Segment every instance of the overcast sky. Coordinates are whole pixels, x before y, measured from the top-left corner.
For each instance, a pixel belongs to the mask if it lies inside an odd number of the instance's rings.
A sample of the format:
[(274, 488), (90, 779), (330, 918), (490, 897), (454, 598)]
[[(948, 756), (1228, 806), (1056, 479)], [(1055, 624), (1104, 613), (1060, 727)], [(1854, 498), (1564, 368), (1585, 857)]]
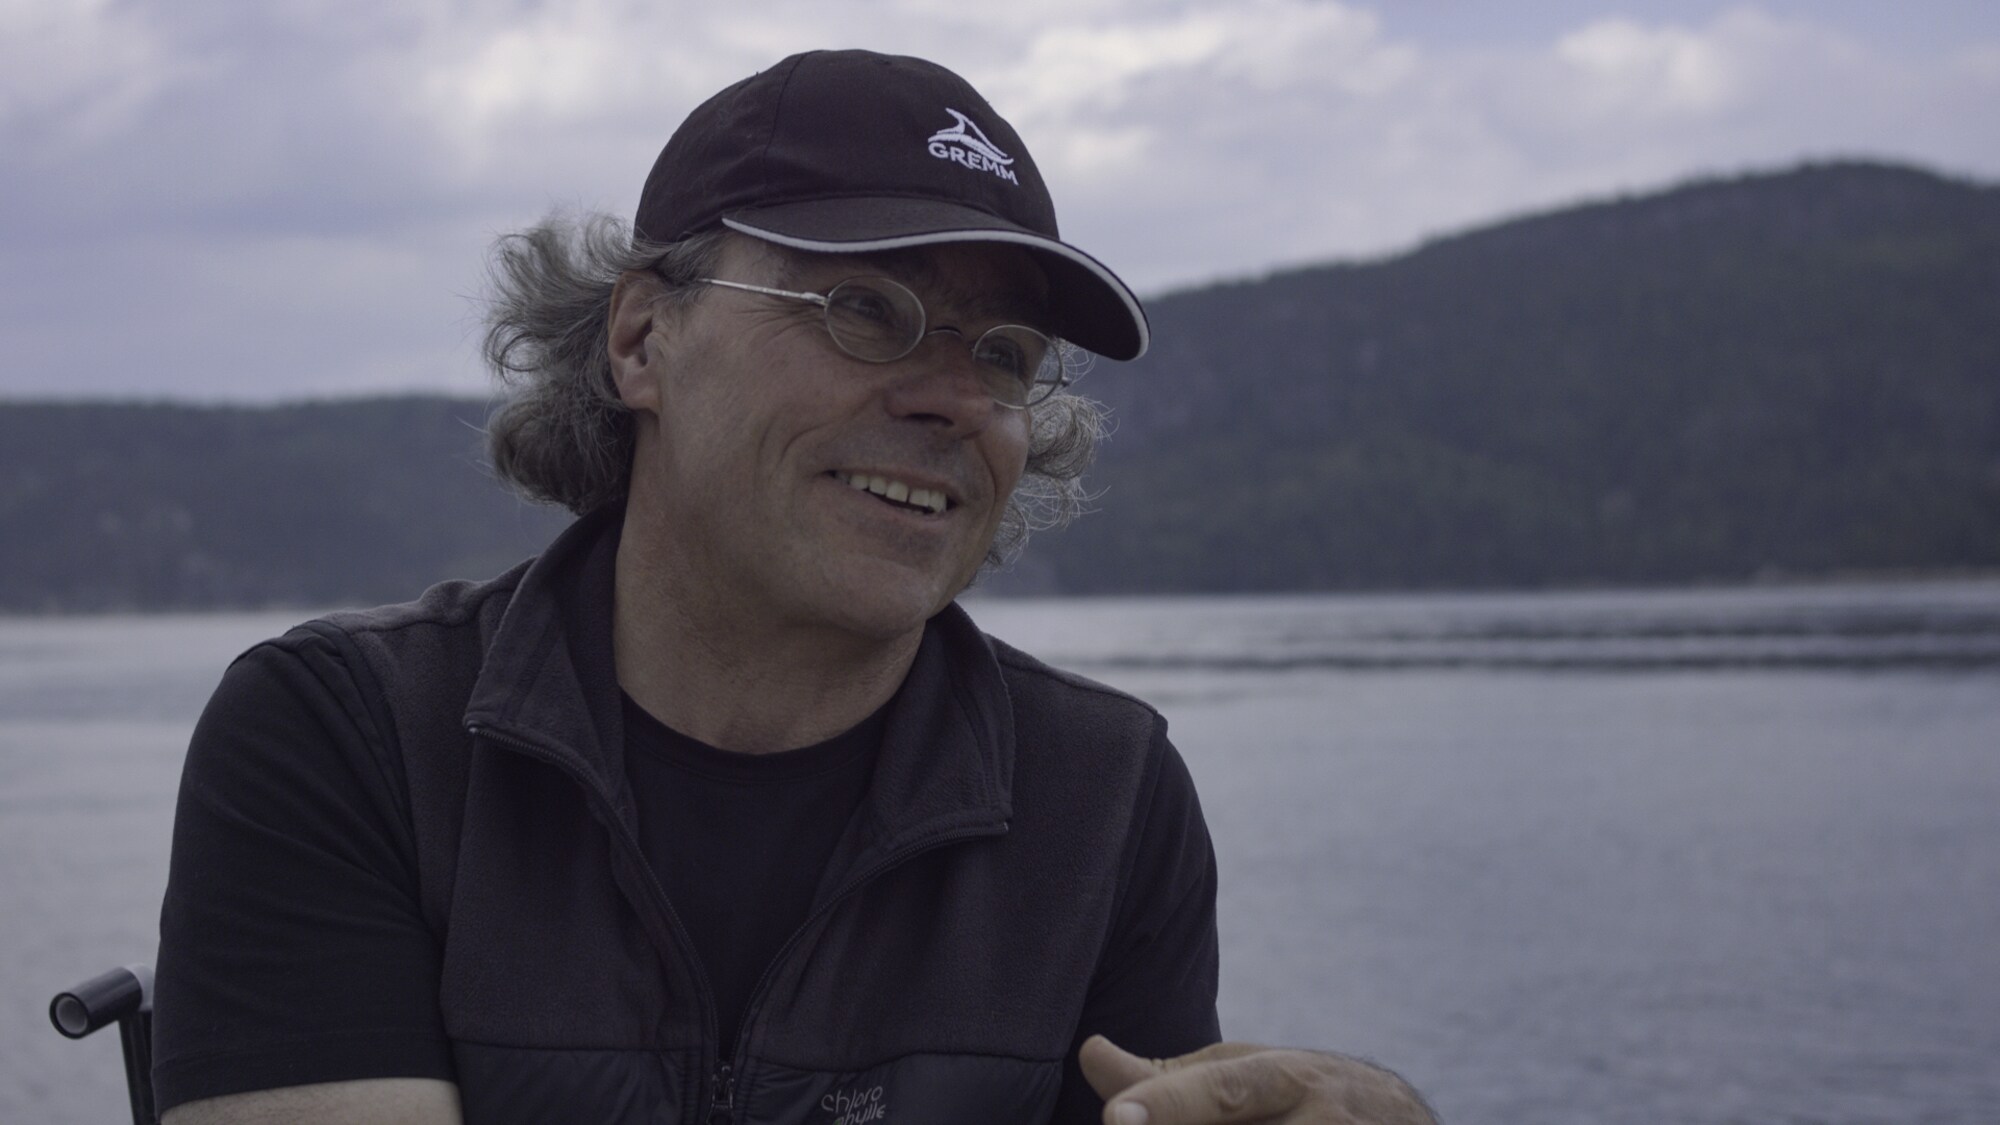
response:
[(1144, 293), (1293, 264), (1378, 255), (1524, 211), (1721, 172), (1781, 167), (1809, 158), (1864, 155), (2000, 182), (2000, 5), (1988, 0), (1764, 0), (1754, 3), (1581, 0), (1196, 0), (746, 0), (729, 3), (593, 0), (0, 0), (0, 397), (94, 396), (263, 400), (398, 390), (483, 390), (473, 347), (483, 254), (493, 237), (560, 207), (629, 215), (653, 156), (688, 109), (712, 92), (799, 49), (847, 45), (928, 56), (965, 74), (1022, 133), (1055, 193), (1066, 236), (1108, 262)]

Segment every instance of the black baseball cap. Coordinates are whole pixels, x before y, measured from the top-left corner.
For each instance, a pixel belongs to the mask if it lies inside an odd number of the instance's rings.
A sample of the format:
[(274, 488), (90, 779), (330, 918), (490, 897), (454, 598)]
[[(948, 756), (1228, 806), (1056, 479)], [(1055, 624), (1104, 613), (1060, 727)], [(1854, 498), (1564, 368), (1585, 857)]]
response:
[(800, 53), (721, 91), (696, 108), (670, 138), (647, 178), (634, 221), (635, 238), (666, 244), (720, 226), (782, 246), (822, 253), (854, 253), (957, 242), (994, 242), (1020, 245), (1037, 260), (1049, 282), (1055, 334), (1110, 359), (1135, 359), (1147, 349), (1150, 329), (1138, 298), (1108, 267), (1060, 239), (1053, 204), (1038, 170), (1018, 135), (963, 78), (929, 60), (857, 50)]

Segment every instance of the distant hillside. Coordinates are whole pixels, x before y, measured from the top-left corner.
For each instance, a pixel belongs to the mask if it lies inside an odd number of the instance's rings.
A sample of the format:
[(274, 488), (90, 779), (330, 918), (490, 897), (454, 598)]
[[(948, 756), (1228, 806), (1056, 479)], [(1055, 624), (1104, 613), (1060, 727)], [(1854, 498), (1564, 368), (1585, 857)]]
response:
[(441, 398), (396, 398), (253, 409), (121, 404), (0, 404), (0, 611), (149, 609), (352, 604), (406, 599), (446, 576), (490, 576), (536, 551), (564, 521), (557, 514), (520, 503), (496, 485), (481, 463), (485, 403)]
[[(1836, 164), (1714, 182), (1544, 214), (1441, 240), (1390, 261), (1311, 268), (1154, 299), (1155, 351), (1136, 364), (1100, 364), (1079, 389), (1112, 405), (1118, 427), (1091, 479), (1102, 509), (1068, 531), (1036, 539), (1016, 571), (988, 583), (994, 591), (1147, 592), (1676, 582), (1856, 570), (2000, 567), (2000, 190), (1896, 166)], [(444, 576), (488, 576), (539, 547), (565, 518), (512, 500), (480, 468), (484, 403), (411, 397), (259, 409), (117, 404), (0, 404), (0, 611), (362, 602), (405, 598)]]
[(1119, 427), (1094, 474), (1102, 511), (1040, 545), (1021, 580), (1075, 592), (1305, 589), (1659, 582), (1850, 570), (2000, 566), (2000, 190), (1905, 168), (1849, 163), (1713, 182), (1537, 216), (1438, 241), (1392, 261), (1305, 269), (1150, 301), (1156, 348), (1136, 364), (1101, 364), (1079, 388), (1112, 405)]

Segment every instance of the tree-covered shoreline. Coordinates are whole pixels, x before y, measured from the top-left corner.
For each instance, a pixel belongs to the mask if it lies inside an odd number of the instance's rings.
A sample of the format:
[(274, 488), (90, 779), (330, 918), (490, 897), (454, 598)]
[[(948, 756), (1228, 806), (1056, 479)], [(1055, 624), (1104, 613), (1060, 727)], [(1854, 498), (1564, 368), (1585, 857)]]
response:
[[(1099, 509), (1066, 531), (1038, 536), (1015, 568), (984, 583), (994, 593), (1147, 593), (1660, 585), (2000, 571), (2000, 189), (1886, 164), (1842, 163), (1725, 179), (1555, 211), (1452, 236), (1388, 260), (1307, 268), (1165, 295), (1149, 302), (1156, 347), (1135, 364), (1100, 363), (1077, 388), (1109, 405), (1116, 428), (1088, 479)], [(568, 517), (510, 497), (482, 464), (482, 400), (406, 396), (259, 407), (107, 402), (0, 402), (0, 613), (316, 606), (406, 599), (443, 578), (489, 576), (535, 551)]]

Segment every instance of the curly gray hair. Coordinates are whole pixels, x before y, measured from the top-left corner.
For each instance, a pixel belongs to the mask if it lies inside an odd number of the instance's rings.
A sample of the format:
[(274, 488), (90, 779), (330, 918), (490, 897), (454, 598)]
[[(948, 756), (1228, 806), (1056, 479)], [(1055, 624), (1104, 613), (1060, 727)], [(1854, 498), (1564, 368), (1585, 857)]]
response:
[[(705, 290), (695, 280), (711, 274), (727, 233), (711, 230), (669, 245), (635, 242), (623, 221), (599, 213), (578, 219), (554, 217), (498, 240), (492, 252), (483, 354), (505, 394), (486, 428), (494, 472), (528, 499), (562, 505), (578, 515), (624, 497), (635, 443), (633, 417), (615, 390), (607, 350), (610, 298), (618, 277), (629, 271), (653, 271), (667, 283), (667, 300), (692, 301)], [(1102, 405), (1064, 390), (1032, 406), (1030, 447), (1025, 469), (987, 554), (987, 566), (1000, 565), (1017, 553), (1031, 531), (1061, 526), (1081, 513), (1088, 498), (1080, 480), (1106, 427)]]

